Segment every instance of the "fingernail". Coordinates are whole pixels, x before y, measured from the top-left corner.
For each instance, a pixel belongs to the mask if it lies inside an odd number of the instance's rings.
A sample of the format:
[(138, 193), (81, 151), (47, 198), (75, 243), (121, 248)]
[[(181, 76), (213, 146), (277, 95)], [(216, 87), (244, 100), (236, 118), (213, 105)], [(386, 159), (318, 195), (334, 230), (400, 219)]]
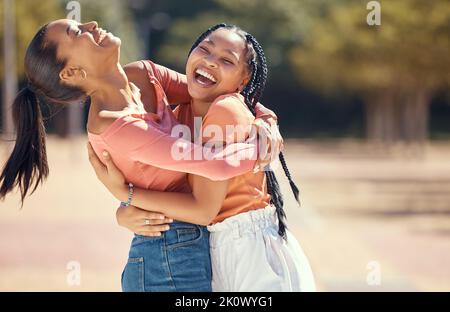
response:
[(175, 220), (172, 219), (168, 219), (168, 222), (171, 223)]
[(102, 155), (104, 155), (102, 156), (106, 158), (110, 155), (109, 154), (107, 151), (103, 151)]
[(165, 219), (165, 216), (159, 216), (158, 218), (161, 220)]
[(171, 228), (169, 226), (164, 226), (166, 227), (163, 229), (168, 230)]

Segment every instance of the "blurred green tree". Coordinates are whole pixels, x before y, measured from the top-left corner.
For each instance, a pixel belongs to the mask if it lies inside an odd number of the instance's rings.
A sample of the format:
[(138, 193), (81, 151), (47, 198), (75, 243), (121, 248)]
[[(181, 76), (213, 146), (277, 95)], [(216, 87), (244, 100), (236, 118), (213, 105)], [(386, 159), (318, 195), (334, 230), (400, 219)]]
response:
[[(332, 1), (320, 7), (320, 14), (311, 17), (316, 20), (306, 34), (304, 41), (291, 51), (290, 58), (301, 80), (314, 88), (327, 92), (345, 90), (356, 94), (364, 100), (366, 107), (366, 129), (368, 138), (386, 142), (425, 142), (428, 136), (428, 105), (435, 94), (450, 86), (450, 48), (449, 44), (450, 32), (450, 3), (444, 0), (432, 0), (428, 1), (412, 0), (381, 1), (381, 26), (369, 26), (366, 21), (367, 11), (364, 0)], [(317, 9), (318, 3), (312, 5)]]
[[(14, 0), (15, 12), (11, 12), (11, 14), (15, 13), (16, 19), (16, 32), (17, 70), (20, 78), (23, 78), (24, 68), (24, 63), (23, 62), (27, 46), (34, 35), (39, 28), (40, 27), (49, 21), (63, 17), (65, 15), (64, 10), (58, 0), (46, 1), (20, 0)], [(8, 68), (8, 64), (4, 64), (3, 55), (3, 29), (4, 25), (3, 21), (3, 17), (5, 13), (3, 10), (3, 2), (0, 0), (0, 41), (2, 45), (2, 49), (0, 53), (0, 81), (3, 81), (5, 71), (5, 67)]]

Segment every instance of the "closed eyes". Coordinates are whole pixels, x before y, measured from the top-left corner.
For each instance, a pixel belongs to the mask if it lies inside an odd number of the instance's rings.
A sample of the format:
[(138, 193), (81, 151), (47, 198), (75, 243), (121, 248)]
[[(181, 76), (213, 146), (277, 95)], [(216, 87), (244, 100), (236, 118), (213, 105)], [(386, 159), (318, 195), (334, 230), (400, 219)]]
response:
[(222, 59), (224, 63), (231, 65), (235, 64), (231, 61), (227, 59)]
[[(228, 65), (234, 65), (234, 61), (233, 63), (231, 60), (224, 58), (222, 58), (223, 63), (224, 63)], [(210, 54), (208, 53), (210, 53), (208, 49), (202, 46), (199, 46), (199, 48), (202, 52)]]
[(209, 53), (209, 50), (201, 46), (199, 47), (200, 49), (201, 50), (206, 53)]

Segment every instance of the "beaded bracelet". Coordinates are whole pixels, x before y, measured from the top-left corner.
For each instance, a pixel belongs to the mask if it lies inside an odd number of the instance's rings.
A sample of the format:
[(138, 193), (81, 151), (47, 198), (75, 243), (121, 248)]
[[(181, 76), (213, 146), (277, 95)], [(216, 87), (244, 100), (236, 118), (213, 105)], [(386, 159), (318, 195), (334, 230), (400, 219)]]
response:
[(129, 207), (131, 204), (132, 199), (134, 190), (134, 185), (131, 183), (129, 183), (128, 186), (129, 187), (128, 200), (127, 202), (121, 202), (121, 207)]

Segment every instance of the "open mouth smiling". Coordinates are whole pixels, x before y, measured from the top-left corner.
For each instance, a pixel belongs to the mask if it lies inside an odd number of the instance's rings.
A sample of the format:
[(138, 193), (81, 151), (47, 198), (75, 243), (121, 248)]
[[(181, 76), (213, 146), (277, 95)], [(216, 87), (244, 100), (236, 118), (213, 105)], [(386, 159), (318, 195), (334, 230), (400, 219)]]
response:
[(217, 83), (217, 79), (211, 74), (206, 71), (206, 70), (199, 68), (197, 68), (194, 72), (194, 80), (199, 84), (205, 87), (209, 87), (214, 85)]
[(98, 36), (96, 42), (98, 45), (102, 45), (101, 44), (107, 36), (108, 33), (104, 30), (103, 29), (99, 30)]

